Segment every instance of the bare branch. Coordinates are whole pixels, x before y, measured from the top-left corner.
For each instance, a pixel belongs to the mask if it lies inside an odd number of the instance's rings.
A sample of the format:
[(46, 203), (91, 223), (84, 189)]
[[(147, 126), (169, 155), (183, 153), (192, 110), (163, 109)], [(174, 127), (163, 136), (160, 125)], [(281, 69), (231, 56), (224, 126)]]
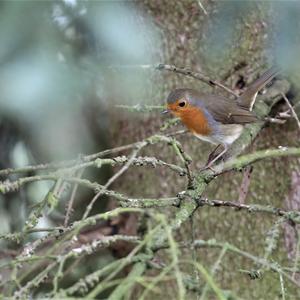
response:
[(110, 178), (100, 191), (96, 194), (87, 207), (83, 215), (82, 219), (85, 219), (89, 214), (94, 204), (97, 200), (110, 185), (119, 177), (126, 171), (133, 162), (133, 161), (136, 157), (139, 151), (141, 150), (142, 146), (141, 144), (141, 146), (134, 150), (131, 156), (123, 167), (115, 174)]
[(218, 81), (210, 79), (209, 77), (199, 72), (194, 72), (188, 69), (184, 68), (179, 68), (173, 65), (161, 64), (159, 64), (156, 68), (156, 69), (169, 71), (177, 73), (194, 78), (214, 87), (216, 86), (222, 89), (236, 98), (238, 97), (238, 94), (234, 92), (234, 91)]
[[(64, 223), (64, 227), (67, 227), (71, 213), (72, 213), (72, 209), (74, 202), (76, 193), (79, 185), (77, 184), (79, 183), (75, 183), (72, 190), (71, 197), (70, 195), (70, 200), (68, 202), (65, 217)], [(84, 171), (84, 169), (82, 169), (78, 171), (77, 177), (81, 177)]]
[(290, 102), (284, 93), (281, 93), (282, 96), (289, 108), (292, 114), (292, 115), (295, 119), (297, 123), (297, 125), (300, 131), (300, 122), (298, 117), (294, 109), (290, 103)]
[[(53, 169), (59, 169), (70, 168), (82, 164), (82, 167), (88, 167), (90, 162), (98, 158), (128, 150), (133, 149), (140, 146), (140, 144), (146, 145), (153, 144), (157, 143), (161, 141), (160, 139), (163, 135), (153, 135), (141, 141), (136, 142), (122, 146), (109, 149), (96, 153), (90, 155), (80, 156), (79, 159), (57, 162), (52, 162), (48, 163), (29, 166), (18, 168), (9, 168), (0, 170), (0, 176), (5, 175), (20, 173), (34, 172), (35, 171)], [(171, 137), (179, 135), (186, 133), (186, 130), (177, 130), (179, 131), (172, 132), (164, 135), (164, 137)]]

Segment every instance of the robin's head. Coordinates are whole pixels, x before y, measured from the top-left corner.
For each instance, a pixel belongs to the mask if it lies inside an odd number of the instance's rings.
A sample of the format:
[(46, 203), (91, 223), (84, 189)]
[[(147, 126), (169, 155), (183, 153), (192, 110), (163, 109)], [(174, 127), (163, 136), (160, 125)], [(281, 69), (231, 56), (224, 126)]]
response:
[(174, 114), (175, 116), (180, 117), (187, 113), (193, 108), (191, 98), (189, 94), (189, 89), (175, 89), (168, 95), (167, 100), (167, 110)]

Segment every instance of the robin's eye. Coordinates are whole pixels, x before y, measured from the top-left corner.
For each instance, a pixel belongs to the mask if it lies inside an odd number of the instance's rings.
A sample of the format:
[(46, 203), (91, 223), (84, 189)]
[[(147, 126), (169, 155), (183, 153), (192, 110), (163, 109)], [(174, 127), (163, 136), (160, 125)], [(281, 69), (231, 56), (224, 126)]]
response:
[(181, 107), (185, 107), (186, 105), (186, 101), (181, 101), (181, 103), (180, 101), (178, 105)]

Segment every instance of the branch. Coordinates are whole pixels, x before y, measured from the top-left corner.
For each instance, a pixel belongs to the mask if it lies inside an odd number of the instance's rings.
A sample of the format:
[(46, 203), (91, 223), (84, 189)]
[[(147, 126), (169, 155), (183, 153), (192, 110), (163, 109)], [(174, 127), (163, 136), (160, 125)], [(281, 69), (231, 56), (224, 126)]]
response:
[[(79, 185), (76, 182), (73, 187), (69, 201), (67, 203), (65, 217), (64, 223), (64, 227), (67, 227), (69, 222), (70, 217), (73, 211), (73, 206), (75, 198), (77, 191)], [(76, 176), (80, 178), (82, 175), (84, 171), (84, 168), (80, 170), (76, 173)]]
[(288, 106), (290, 110), (292, 115), (296, 121), (297, 125), (300, 131), (300, 122), (298, 117), (295, 111), (290, 102), (284, 93), (281, 93), (282, 96)]
[(151, 144), (155, 144), (161, 141), (161, 137), (169, 138), (186, 132), (181, 130), (174, 132), (170, 133), (163, 136), (161, 135), (153, 135), (141, 141), (136, 142), (122, 146), (117, 147), (98, 152), (93, 154), (80, 156), (78, 159), (64, 161), (58, 162), (53, 162), (35, 165), (28, 166), (19, 168), (9, 168), (0, 170), (0, 176), (19, 173), (24, 173), (37, 171), (41, 170), (70, 168), (77, 165), (82, 164), (82, 167), (86, 167), (90, 165), (83, 163), (88, 163), (105, 156), (136, 148), (140, 146), (146, 146)]
[(300, 154), (300, 148), (296, 148), (292, 147), (291, 148), (285, 147), (280, 146), (279, 149), (270, 149), (258, 151), (250, 154), (244, 155), (234, 159), (227, 161), (223, 166), (217, 165), (219, 166), (215, 169), (219, 169), (219, 173), (218, 170), (215, 174), (215, 175), (223, 173), (232, 170), (240, 170), (249, 165), (263, 159), (291, 156), (299, 156)]
[[(267, 260), (263, 258), (257, 257), (245, 251), (241, 250), (233, 245), (229, 243), (225, 242), (227, 243), (218, 242), (214, 240), (195, 240), (192, 246), (196, 248), (208, 247), (225, 249), (229, 251), (233, 252), (241, 256), (245, 257), (262, 266), (272, 270), (284, 276), (285, 277), (297, 286), (300, 287), (300, 283), (297, 281), (291, 276), (281, 269), (277, 263), (275, 262), (270, 262)], [(191, 246), (191, 244), (184, 243), (182, 246), (184, 247)]]
[(144, 112), (142, 113), (149, 112), (156, 111), (156, 112), (160, 110), (162, 111), (165, 107), (161, 105), (151, 105), (139, 104), (140, 103), (133, 105), (114, 105), (118, 108), (119, 108), (125, 109), (131, 112)]
[(297, 223), (300, 223), (300, 212), (292, 211), (288, 211), (270, 206), (265, 206), (258, 204), (254, 204), (248, 205), (237, 202), (230, 201), (218, 200), (201, 199), (197, 201), (200, 206), (222, 207), (228, 207), (235, 208), (239, 210), (246, 210), (251, 213), (257, 212), (262, 213), (272, 214), (276, 216), (285, 217), (286, 219), (290, 219), (294, 221), (297, 221)]
[[(246, 210), (250, 213), (263, 213), (270, 214), (281, 217), (291, 220), (296, 223), (300, 223), (300, 213), (293, 210), (287, 211), (283, 209), (270, 206), (266, 206), (258, 204), (253, 204), (247, 205), (239, 202), (220, 200), (216, 200), (202, 199), (198, 197), (194, 198), (198, 206), (224, 207), (234, 208), (238, 210)], [(155, 199), (129, 199), (126, 201), (121, 201), (122, 207), (141, 208), (155, 208), (163, 206), (171, 206), (178, 207), (182, 201), (187, 200), (183, 198), (186, 193), (186, 191), (176, 197), (165, 198)]]
[(216, 86), (224, 90), (237, 98), (238, 94), (236, 93), (231, 89), (227, 87), (221, 83), (219, 81), (210, 79), (210, 78), (202, 73), (198, 72), (194, 72), (188, 69), (184, 68), (179, 68), (173, 65), (161, 64), (160, 64), (155, 68), (158, 70), (164, 70), (173, 72), (185, 75), (194, 78), (214, 87)]
[(125, 172), (126, 172), (135, 159), (139, 151), (141, 150), (142, 146), (141, 144), (141, 146), (135, 149), (132, 153), (131, 157), (130, 157), (122, 168), (108, 180), (101, 190), (96, 194), (90, 202), (85, 211), (83, 215), (82, 219), (85, 219), (89, 214), (94, 204), (100, 196), (104, 194), (105, 190), (118, 178)]

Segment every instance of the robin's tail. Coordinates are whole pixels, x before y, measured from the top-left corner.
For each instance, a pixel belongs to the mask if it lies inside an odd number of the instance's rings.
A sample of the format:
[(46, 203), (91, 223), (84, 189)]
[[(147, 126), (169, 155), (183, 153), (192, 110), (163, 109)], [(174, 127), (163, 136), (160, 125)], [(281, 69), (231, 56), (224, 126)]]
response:
[(281, 71), (277, 67), (273, 67), (268, 70), (261, 76), (249, 86), (246, 90), (237, 100), (238, 105), (246, 109), (251, 111), (256, 99), (257, 93), (267, 84)]

